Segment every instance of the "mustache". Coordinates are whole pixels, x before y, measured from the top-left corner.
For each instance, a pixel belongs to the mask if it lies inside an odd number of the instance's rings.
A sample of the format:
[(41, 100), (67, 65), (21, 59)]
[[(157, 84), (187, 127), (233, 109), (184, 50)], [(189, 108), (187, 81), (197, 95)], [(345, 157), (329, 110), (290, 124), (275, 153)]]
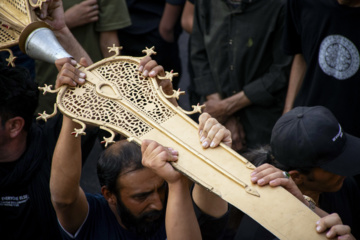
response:
[(152, 221), (157, 219), (162, 216), (163, 212), (163, 211), (156, 210), (152, 210), (152, 211), (141, 214), (138, 218), (139, 219), (140, 219), (148, 221)]

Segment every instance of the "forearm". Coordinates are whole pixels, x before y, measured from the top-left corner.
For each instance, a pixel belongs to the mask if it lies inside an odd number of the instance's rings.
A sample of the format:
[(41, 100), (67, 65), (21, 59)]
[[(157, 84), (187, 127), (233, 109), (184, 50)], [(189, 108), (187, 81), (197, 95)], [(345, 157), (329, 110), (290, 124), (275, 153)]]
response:
[(105, 58), (109, 57), (114, 55), (114, 53), (109, 51), (108, 47), (112, 47), (114, 45), (119, 47), (120, 45), (119, 39), (118, 38), (117, 31), (109, 31), (105, 32), (101, 32), (100, 35), (100, 45), (103, 56)]
[(289, 111), (293, 108), (293, 106), (296, 96), (298, 93), (302, 84), (305, 74), (307, 66), (302, 54), (296, 54), (294, 58), (291, 69), (289, 83), (286, 99), (285, 101), (284, 112), (285, 113)]
[(50, 187), (52, 198), (54, 203), (65, 204), (71, 204), (77, 197), (79, 193), (79, 187), (81, 172), (81, 137), (75, 137), (71, 134), (76, 126), (76, 124), (72, 122), (72, 120), (64, 116), (62, 128), (54, 151), (52, 164), (51, 171), (50, 183)]
[(70, 28), (65, 27), (60, 30), (54, 31), (54, 33), (57, 38), (59, 42), (62, 46), (69, 54), (73, 56), (76, 61), (80, 61), (80, 58), (85, 57), (89, 64), (93, 63), (91, 59), (87, 53), (75, 38), (69, 29)]
[(201, 234), (199, 225), (195, 214), (187, 181), (184, 177), (183, 179), (177, 182), (178, 183), (169, 184), (169, 190), (167, 206), (166, 213), (166, 228), (167, 236), (169, 240), (178, 239), (180, 240), (185, 239), (201, 239)]
[(169, 42), (173, 42), (175, 40), (174, 37), (174, 27), (180, 16), (181, 15), (183, 6), (181, 5), (174, 5), (167, 3), (166, 3), (162, 17), (160, 21), (159, 27), (159, 31), (161, 35), (165, 40)]
[(181, 18), (181, 25), (184, 30), (188, 33), (191, 34), (193, 26), (194, 8), (194, 4), (188, 1), (186, 1)]
[(236, 112), (252, 104), (248, 97), (245, 95), (244, 91), (242, 91), (236, 94), (223, 100), (225, 104), (226, 110), (227, 115), (230, 116), (234, 114)]
[(195, 203), (199, 208), (202, 212), (213, 217), (218, 218), (223, 216), (228, 210), (228, 203), (218, 196), (199, 185), (195, 184), (192, 195)]

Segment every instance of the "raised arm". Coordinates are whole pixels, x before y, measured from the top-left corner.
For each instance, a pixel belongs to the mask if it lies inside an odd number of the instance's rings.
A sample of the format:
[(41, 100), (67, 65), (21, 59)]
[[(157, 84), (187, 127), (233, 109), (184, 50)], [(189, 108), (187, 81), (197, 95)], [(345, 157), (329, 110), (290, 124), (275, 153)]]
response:
[(144, 140), (141, 147), (142, 153), (142, 162), (144, 166), (151, 168), (154, 172), (165, 180), (168, 184), (169, 190), (166, 211), (166, 231), (168, 240), (179, 239), (179, 240), (186, 239), (201, 239), (201, 235), (200, 230), (193, 207), (189, 188), (188, 179), (173, 168), (169, 162), (178, 160), (178, 152), (172, 149), (166, 148), (154, 141), (148, 140)]
[(92, 60), (75, 38), (65, 23), (65, 17), (62, 2), (61, 0), (49, 0), (43, 4), (39, 17), (51, 26), (53, 31), (59, 42), (68, 53), (73, 56), (75, 60), (79, 61), (81, 57), (85, 57), (90, 65), (92, 62)]
[[(199, 118), (199, 131), (200, 141), (204, 149), (205, 148), (214, 148), (218, 146), (222, 142), (223, 142), (230, 147), (232, 142), (231, 137), (231, 133), (214, 118), (213, 118), (207, 113), (202, 113)], [(213, 217), (218, 218), (222, 216), (227, 212), (228, 208), (228, 203), (218, 196), (199, 185), (195, 184), (193, 191), (193, 199), (195, 203), (199, 208), (203, 212)]]
[(296, 54), (293, 60), (293, 61), (290, 74), (289, 84), (284, 108), (283, 113), (284, 114), (292, 109), (296, 96), (298, 93), (302, 84), (306, 71), (307, 66), (302, 54)]
[[(77, 231), (85, 220), (88, 212), (88, 206), (85, 194), (80, 187), (80, 179), (82, 166), (81, 149), (81, 137), (75, 137), (70, 133), (74, 132), (74, 128), (80, 128), (80, 126), (64, 115), (61, 131), (54, 151), (52, 165), (51, 169), (50, 184), (51, 199), (59, 221), (63, 228), (70, 233), (73, 234)], [(79, 70), (75, 68), (73, 69), (77, 72), (72, 72), (67, 66), (73, 63), (65, 63), (58, 76), (56, 86), (60, 86), (64, 84), (68, 84), (73, 76), (79, 75)]]

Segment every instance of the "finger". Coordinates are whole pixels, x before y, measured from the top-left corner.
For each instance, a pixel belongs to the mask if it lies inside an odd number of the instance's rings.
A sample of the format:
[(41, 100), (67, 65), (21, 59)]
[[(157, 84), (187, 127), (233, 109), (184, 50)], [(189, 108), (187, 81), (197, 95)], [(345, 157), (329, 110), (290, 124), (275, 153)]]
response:
[(77, 64), (77, 63), (74, 59), (70, 58), (60, 58), (62, 59), (57, 59), (55, 62), (56, 67), (59, 72), (60, 72), (65, 63), (68, 63), (74, 66), (78, 65)]
[(139, 66), (138, 70), (141, 72), (143, 72), (144, 68), (144, 67), (148, 62), (152, 60), (153, 59), (149, 56), (146, 56), (140, 60)]
[(326, 234), (326, 237), (330, 239), (332, 239), (338, 236), (346, 235), (351, 233), (351, 228), (349, 226), (345, 225), (336, 225), (332, 227), (331, 228)]
[(150, 61), (145, 64), (142, 72), (143, 76), (148, 77), (150, 72), (152, 72), (152, 70), (156, 67), (161, 67), (162, 69), (162, 66), (159, 66), (155, 60), (152, 60)]
[[(251, 178), (251, 181), (254, 183), (256, 183), (261, 186), (269, 184), (269, 182), (279, 178), (283, 178), (282, 172), (275, 172), (271, 169), (266, 169), (259, 174)], [(261, 176), (258, 176), (259, 175)]]
[(199, 136), (201, 137), (204, 126), (205, 126), (205, 122), (210, 118), (211, 118), (210, 114), (209, 114), (205, 112), (203, 113), (199, 116)]
[[(205, 148), (207, 148), (210, 144), (213, 138), (213, 132), (210, 132), (212, 127), (217, 124), (218, 124), (218, 122), (217, 120), (213, 118), (208, 118), (210, 119), (207, 119), (202, 130), (202, 135), (200, 137), (200, 141), (202, 142), (202, 146)], [(212, 135), (209, 135), (209, 131), (210, 133)]]
[(224, 126), (220, 125), (222, 126), (216, 133), (211, 143), (210, 142), (210, 147), (213, 148), (217, 147), (221, 142), (224, 142), (226, 145), (231, 146), (232, 142), (231, 134), (229, 130), (227, 130)]
[(40, 11), (40, 18), (43, 20), (47, 17), (48, 13), (48, 7), (49, 3), (43, 3), (41, 8)]
[(336, 225), (342, 225), (342, 223), (341, 219), (337, 213), (333, 213), (320, 219), (317, 223), (317, 225), (316, 230), (319, 232), (323, 232), (329, 228)]
[(68, 63), (65, 63), (61, 71), (59, 72), (58, 77), (56, 83), (56, 88), (57, 88), (63, 85), (67, 84), (74, 87), (75, 86), (78, 84), (83, 84), (85, 81), (85, 77), (86, 77), (85, 73), (81, 72), (80, 70), (76, 68), (72, 65)]
[(151, 140), (148, 140), (146, 139), (142, 141), (141, 145), (141, 149), (142, 153), (144, 153), (151, 142)]
[[(153, 77), (155, 77), (159, 75), (159, 76), (163, 76), (165, 75), (163, 67), (159, 65), (156, 65), (156, 66), (149, 70), (148, 76)], [(165, 80), (161, 80), (161, 82), (163, 81), (167, 81)], [(143, 70), (146, 71), (146, 70), (147, 69)], [(168, 81), (170, 81), (169, 79)]]
[(86, 58), (84, 57), (82, 57), (79, 62), (80, 64), (81, 65), (85, 67), (88, 67), (89, 65), (89, 64)]
[(174, 148), (167, 148), (168, 152), (172, 155), (172, 161), (177, 161), (178, 159), (178, 155), (179, 155), (178, 151), (173, 149)]
[(271, 168), (275, 168), (275, 167), (267, 163), (266, 163), (264, 164), (263, 164), (257, 167), (251, 174), (251, 176), (254, 176), (266, 169)]
[(97, 0), (88, 0), (83, 2), (86, 2), (86, 4), (93, 5), (97, 4)]

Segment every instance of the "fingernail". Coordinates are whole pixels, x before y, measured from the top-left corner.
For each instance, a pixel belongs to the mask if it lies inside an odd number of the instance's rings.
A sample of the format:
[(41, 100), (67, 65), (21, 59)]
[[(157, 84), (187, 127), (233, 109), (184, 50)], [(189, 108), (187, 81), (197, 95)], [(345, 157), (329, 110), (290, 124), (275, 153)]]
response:
[(215, 143), (213, 142), (211, 142), (210, 147), (213, 147), (211, 148), (215, 147)]
[(273, 180), (268, 183), (271, 184), (275, 182), (275, 180)]
[(78, 75), (82, 78), (84, 78), (85, 77), (85, 73), (81, 73)]
[(44, 18), (44, 14), (42, 12), (40, 15), (41, 20), (42, 19)]
[(260, 184), (260, 185), (264, 183), (265, 181), (263, 179), (259, 179), (261, 180), (258, 180), (258, 184)]
[(251, 176), (253, 176), (257, 174), (257, 172), (253, 171), (251, 174)]
[(155, 76), (155, 71), (152, 71), (148, 74), (151, 76)]
[(252, 182), (256, 182), (258, 178), (256, 177), (255, 177), (251, 178), (251, 180)]
[(201, 145), (204, 147), (208, 147), (208, 142), (206, 141)]
[(330, 238), (331, 234), (329, 230), (326, 234), (327, 237)]
[(148, 71), (146, 69), (143, 73), (143, 76), (147, 77), (148, 75)]
[(321, 230), (321, 226), (317, 226), (316, 229), (319, 233)]
[(168, 149), (169, 151), (173, 151), (174, 149), (170, 147)]
[(141, 66), (137, 69), (141, 72), (143, 71), (143, 66)]
[(77, 63), (77, 61), (73, 59), (71, 59), (71, 63), (72, 65), (76, 65)]
[(201, 130), (200, 129), (199, 135), (201, 136), (203, 131)]
[(200, 142), (203, 142), (205, 138), (204, 135), (202, 138), (201, 136)]
[(74, 80), (73, 83), (76, 87), (77, 85), (77, 84)]
[(321, 224), (320, 223), (320, 220), (316, 222), (317, 225)]
[(84, 83), (85, 81), (85, 79), (81, 78), (77, 79), (80, 81), (78, 82)]

